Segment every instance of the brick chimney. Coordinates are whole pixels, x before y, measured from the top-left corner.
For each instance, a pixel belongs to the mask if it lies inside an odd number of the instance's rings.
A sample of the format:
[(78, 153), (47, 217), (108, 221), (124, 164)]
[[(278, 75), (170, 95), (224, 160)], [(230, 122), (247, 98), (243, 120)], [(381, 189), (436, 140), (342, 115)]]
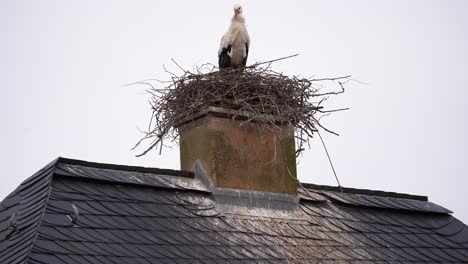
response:
[(296, 194), (297, 190), (294, 131), (292, 125), (285, 120), (276, 119), (280, 132), (276, 133), (268, 129), (261, 127), (254, 121), (244, 122), (250, 118), (248, 113), (214, 107), (210, 107), (181, 122), (178, 127), (180, 134), (180, 153), (182, 170), (192, 170), (198, 160), (206, 174), (211, 178), (211, 182), (217, 187), (291, 194)]

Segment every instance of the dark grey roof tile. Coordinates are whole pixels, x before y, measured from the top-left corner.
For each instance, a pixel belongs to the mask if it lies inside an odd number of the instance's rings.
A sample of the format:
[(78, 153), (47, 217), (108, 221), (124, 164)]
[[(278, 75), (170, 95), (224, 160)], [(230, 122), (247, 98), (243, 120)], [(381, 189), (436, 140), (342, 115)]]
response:
[(326, 197), (312, 190), (306, 188), (300, 187), (298, 187), (298, 191), (299, 197), (300, 198), (306, 201), (317, 202), (323, 202), (327, 201)]
[(332, 204), (328, 204), (328, 205), (333, 212), (333, 218), (341, 220), (354, 221), (359, 221), (361, 220), (357, 218), (352, 215), (353, 214), (348, 211), (356, 210), (351, 207), (346, 206), (342, 206), (337, 204), (330, 203)]
[(346, 243), (343, 243), (351, 247), (356, 248), (367, 249), (369, 245), (371, 245), (368, 240), (362, 233), (357, 233), (344, 232), (340, 233), (337, 233), (341, 236), (341, 240), (346, 241)]
[[(446, 236), (442, 236), (437, 234), (432, 233), (428, 233), (430, 234), (426, 234), (431, 238), (432, 241), (436, 241), (437, 245), (440, 246), (444, 246), (444, 248), (457, 248), (461, 247), (460, 243), (453, 242), (453, 241), (448, 239)], [(420, 237), (420, 235), (417, 236)]]
[(49, 199), (47, 209), (46, 207), (46, 212), (49, 212), (57, 214), (69, 214), (74, 213), (73, 207), (72, 206), (73, 204), (77, 207), (80, 214), (93, 214), (94, 212), (92, 209), (87, 206), (85, 202), (65, 201), (59, 200)]
[(32, 225), (15, 232), (11, 233), (11, 234), (8, 238), (9, 245), (13, 247), (20, 246), (25, 244), (33, 238), (35, 237), (37, 230), (38, 223), (33, 223)]
[[(115, 233), (120, 233), (122, 234), (126, 231), (115, 229), (107, 229), (93, 228), (89, 228), (78, 226), (74, 228), (59, 228), (58, 230), (61, 232), (68, 233), (68, 237), (76, 241), (81, 241), (104, 242), (113, 242), (117, 240)], [(118, 236), (119, 240), (117, 241), (125, 241), (129, 238), (126, 232), (125, 235)]]
[(21, 197), (20, 193), (18, 189), (17, 189), (10, 194), (1, 202), (0, 207), (0, 213), (2, 213), (0, 220), (0, 221), (4, 219), (8, 218), (7, 215), (2, 214), (7, 210), (15, 209), (15, 205), (16, 207), (21, 201)]
[(73, 161), (68, 164), (65, 162), (58, 164), (56, 173), (62, 175), (72, 177), (82, 177), (92, 179), (114, 181), (122, 183), (126, 183), (159, 187), (182, 189), (188, 189), (207, 192), (210, 191), (201, 182), (193, 178), (193, 173), (170, 170), (124, 166), (119, 166), (107, 164), (86, 163)]
[(34, 251), (37, 252), (48, 254), (69, 254), (73, 253), (71, 252), (66, 248), (62, 246), (54, 241), (50, 240), (46, 240), (41, 238), (37, 238), (34, 245)]
[(383, 237), (382, 238), (381, 233), (364, 233), (366, 234), (362, 234), (368, 239), (365, 241), (369, 241), (368, 245), (369, 244), (371, 246), (373, 245), (377, 247), (383, 247), (388, 248), (392, 247), (392, 244)]
[(408, 199), (411, 198), (404, 195), (401, 197), (383, 197), (376, 195), (372, 194), (370, 195), (366, 194), (344, 193), (339, 192), (335, 191), (323, 190), (318, 190), (319, 193), (326, 196), (330, 198), (334, 201), (346, 204), (360, 206), (364, 206), (380, 208), (385, 208), (402, 210), (417, 211), (425, 212), (444, 213), (451, 213), (451, 211), (433, 203), (424, 200)]
[(306, 239), (303, 240), (311, 239), (314, 240), (319, 239), (321, 238), (314, 234), (316, 230), (314, 227), (307, 224), (296, 224), (292, 225), (291, 223), (290, 227), (296, 232), (302, 234), (302, 237)]
[(38, 219), (40, 219), (43, 214), (42, 215), (42, 210), (44, 205), (39, 206), (41, 207), (36, 207), (35, 209), (31, 211), (32, 212), (26, 216), (28, 217), (22, 217), (13, 223), (15, 223), (17, 227), (17, 228), (15, 232), (23, 231), (27, 232), (29, 227), (33, 226), (37, 227), (38, 225), (37, 226)]
[(444, 244), (443, 244), (433, 236), (428, 235), (430, 234), (424, 234), (419, 233), (415, 234), (411, 234), (415, 237), (413, 238), (419, 239), (419, 241), (422, 241), (424, 245), (423, 247), (444, 247)]
[(272, 262), (267, 259), (255, 259), (255, 262), (253, 263), (262, 264), (270, 264), (275, 262)]
[[(7, 201), (2, 208), (8, 208), (8, 210), (3, 210), (1, 214), (6, 214), (1, 217), (3, 227), (0, 232), (0, 247), (2, 251), (0, 254), (0, 263), (16, 262), (19, 260), (24, 260), (27, 256), (31, 248), (33, 242), (33, 238), (38, 227), (50, 188), (51, 170), (49, 165), (49, 168), (42, 170), (31, 177), (21, 184), (16, 190), (14, 195), (7, 197)], [(17, 203), (20, 198), (21, 202)]]
[(407, 214), (406, 217), (412, 223), (416, 226), (425, 229), (439, 229), (449, 224), (453, 219), (450, 215), (446, 214), (433, 214), (429, 215), (425, 214)]
[[(71, 222), (69, 218), (65, 214), (61, 214), (46, 212), (44, 215), (43, 219), (43, 223), (50, 226), (71, 226)], [(84, 219), (83, 218), (85, 217), (80, 217), (80, 223), (82, 223)]]
[(342, 223), (354, 231), (349, 231), (351, 232), (355, 232), (372, 233), (381, 232), (381, 230), (375, 227), (373, 226), (375, 225), (365, 223), (360, 221), (351, 221), (343, 220)]
[[(44, 181), (45, 182), (49, 182), (50, 181), (50, 177), (56, 165), (56, 161), (53, 161), (42, 169), (40, 170), (30, 177), (23, 182), (21, 184), (17, 189), (18, 191), (27, 189), (29, 190), (33, 190), (37, 188), (39, 186), (43, 186)], [(21, 196), (28, 197), (28, 193), (25, 193), (21, 192)]]
[(22, 247), (19, 245), (12, 245), (11, 250), (9, 250), (3, 251), (0, 257), (2, 262), (0, 263), (20, 263), (24, 261), (27, 257), (30, 251), (30, 247)]
[[(126, 263), (121, 257), (111, 256), (106, 256), (108, 259), (114, 263)], [(127, 263), (131, 264), (133, 263), (129, 262)]]
[(404, 247), (400, 249), (404, 252), (405, 252), (414, 259), (416, 260), (423, 261), (421, 262), (433, 261), (433, 259), (429, 257), (424, 254), (420, 253), (419, 251), (412, 247)]
[(97, 255), (92, 255), (94, 256), (88, 255), (78, 255), (80, 256), (75, 256), (76, 261), (77, 260), (79, 260), (83, 263), (103, 264), (107, 264), (109, 262), (103, 262), (103, 260), (102, 259), (97, 257)]
[[(457, 262), (460, 261), (460, 259), (454, 256), (447, 254), (447, 252), (440, 248), (436, 247), (433, 248), (431, 248), (430, 251), (438, 257), (437, 261)], [(463, 259), (466, 260), (468, 259)]]
[(133, 245), (137, 247), (134, 251), (139, 251), (139, 255), (142, 256), (154, 258), (170, 258), (175, 256), (172, 252), (168, 251), (167, 246), (169, 245), (167, 245), (148, 244), (150, 245), (143, 245), (145, 246), (139, 245)]
[(170, 252), (171, 256), (176, 259), (191, 259), (192, 257), (192, 253), (186, 245), (169, 245), (165, 244), (167, 245), (162, 245), (160, 246), (166, 250), (166, 251)]
[[(268, 215), (264, 213), (254, 216), (256, 211), (251, 207), (247, 214), (237, 215), (217, 205), (215, 197), (193, 177), (159, 175), (157, 171), (73, 161), (58, 166), (55, 177), (40, 175), (24, 184), (33, 191), (21, 189), (8, 197), (0, 206), (0, 248), (7, 249), (14, 245), (14, 249), (3, 253), (3, 260), (25, 260), (29, 251), (39, 256), (36, 260), (30, 258), (30, 263), (41, 263), (49, 256), (53, 256), (58, 263), (232, 263), (276, 263), (301, 262), (305, 259), (312, 263), (381, 263), (463, 262), (467, 259), (468, 237), (465, 226), (456, 221), (442, 209), (432, 205), (423, 197), (368, 191), (350, 190), (346, 188), (344, 193), (318, 188), (311, 190), (300, 189), (299, 212)], [(19, 212), (18, 218), (21, 228), (7, 237), (9, 214)], [(15, 246), (35, 237), (38, 233), (33, 249)], [(74, 212), (72, 203), (78, 208), (79, 218), (72, 223)], [(34, 223), (41, 223), (39, 230)]]
[(351, 233), (341, 234), (341, 236), (349, 238), (346, 240), (351, 241), (355, 241), (353, 245), (357, 247), (368, 248), (374, 247), (378, 247), (381, 246), (377, 244), (372, 240), (368, 237), (367, 238), (367, 233), (353, 232), (349, 232)]
[[(54, 254), (60, 261), (56, 262), (58, 263), (75, 264), (83, 264), (84, 261), (83, 260), (80, 256), (69, 254)], [(97, 263), (99, 263), (98, 261)]]
[(422, 261), (419, 259), (414, 259), (414, 257), (413, 256), (408, 254), (400, 248), (396, 247), (387, 247), (388, 252), (390, 252), (395, 255), (394, 260), (403, 262), (420, 261)]
[(100, 261), (97, 263), (104, 264), (115, 264), (115, 263), (111, 261), (111, 260), (104, 256), (100, 255), (96, 255), (93, 257), (95, 257), (97, 261)]
[(74, 238), (68, 234), (74, 234), (69, 230), (71, 229), (64, 229), (62, 230), (66, 232), (60, 232), (58, 231), (59, 227), (55, 227), (47, 226), (43, 225), (38, 233), (38, 237), (41, 238), (48, 240), (65, 240), (72, 239)]
[(191, 218), (184, 218), (164, 217), (155, 217), (151, 218), (140, 218), (142, 222), (148, 229), (156, 231), (184, 231), (189, 232), (197, 230), (192, 225)]
[(406, 234), (398, 233), (389, 233), (388, 235), (392, 237), (394, 239), (398, 241), (402, 247), (413, 247), (418, 246), (412, 240), (406, 239), (408, 238), (404, 235)]
[(165, 231), (169, 229), (165, 226), (160, 225), (162, 217), (146, 217), (124, 216), (112, 216), (114, 222), (118, 222), (120, 227), (118, 228), (125, 230), (139, 230), (137, 229), (144, 230), (154, 230)]
[(465, 240), (459, 240), (460, 243), (467, 242), (468, 240), (468, 236), (466, 236), (468, 232), (468, 227), (460, 221), (458, 219), (452, 218), (452, 221), (448, 224), (442, 227), (437, 230), (437, 233), (446, 236), (453, 236), (459, 233), (464, 234)]
[(428, 258), (424, 260), (427, 261), (431, 261), (446, 262), (447, 260), (440, 256), (435, 252), (434, 248), (413, 248), (417, 251), (423, 255), (424, 255)]
[[(89, 201), (85, 201), (81, 202), (81, 201), (77, 203), (77, 208), (82, 208), (86, 210), (84, 213), (87, 214), (99, 215), (114, 216), (119, 216), (132, 215), (131, 210), (127, 210), (128, 206), (127, 204), (124, 206), (119, 206), (119, 202), (107, 202)], [(134, 213), (137, 215), (138, 211)]]
[(451, 236), (447, 237), (449, 239), (457, 243), (464, 245), (464, 247), (468, 248), (468, 228), (466, 227), (462, 229), (457, 233)]
[[(455, 251), (459, 254), (456, 255), (463, 255), (461, 256), (465, 257), (465, 261), (468, 262), (468, 250), (465, 248), (461, 249), (450, 249), (451, 251)], [(446, 249), (444, 250), (449, 250), (447, 249)]]
[(63, 261), (54, 254), (45, 254), (35, 253), (31, 253), (30, 257), (29, 258), (28, 263), (45, 263), (49, 264), (50, 263), (64, 263)]
[(414, 219), (408, 217), (408, 213), (406, 212), (391, 211), (386, 213), (385, 214), (384, 218), (385, 216), (387, 218), (389, 222), (400, 225), (401, 226), (408, 230), (416, 228), (420, 228), (414, 223)]
[(371, 246), (372, 252), (379, 254), (379, 259), (381, 259), (385, 260), (385, 263), (403, 263), (399, 261), (401, 258), (401, 257), (393, 252), (390, 248), (384, 247), (375, 247)]

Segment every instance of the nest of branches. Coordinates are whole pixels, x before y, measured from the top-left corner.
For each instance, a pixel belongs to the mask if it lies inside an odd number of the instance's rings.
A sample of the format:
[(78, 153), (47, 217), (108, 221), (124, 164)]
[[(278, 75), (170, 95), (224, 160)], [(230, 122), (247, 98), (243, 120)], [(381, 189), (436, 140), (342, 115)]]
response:
[(147, 84), (151, 88), (147, 90), (151, 97), (152, 116), (144, 136), (135, 146), (135, 148), (145, 141), (150, 141), (143, 153), (136, 156), (141, 156), (156, 148), (161, 152), (166, 143), (173, 142), (179, 137), (177, 126), (182, 121), (207, 108), (212, 106), (245, 112), (249, 113), (249, 119), (243, 122), (254, 122), (258, 125), (276, 132), (280, 130), (276, 120), (288, 120), (295, 128), (297, 156), (305, 149), (304, 147), (319, 129), (335, 134), (336, 133), (324, 127), (319, 121), (322, 117), (333, 112), (341, 111), (347, 109), (326, 109), (323, 103), (330, 97), (344, 92), (344, 85), (350, 80), (350, 76), (331, 78), (302, 78), (295, 76), (287, 76), (271, 69), (271, 62), (261, 63), (238, 69), (228, 69), (218, 70), (215, 66), (207, 65), (197, 68), (193, 73), (182, 68), (174, 61), (183, 73), (179, 75), (166, 71), (171, 77), (170, 81), (157, 81), (162, 87), (155, 85), (153, 80), (145, 80), (134, 84)]

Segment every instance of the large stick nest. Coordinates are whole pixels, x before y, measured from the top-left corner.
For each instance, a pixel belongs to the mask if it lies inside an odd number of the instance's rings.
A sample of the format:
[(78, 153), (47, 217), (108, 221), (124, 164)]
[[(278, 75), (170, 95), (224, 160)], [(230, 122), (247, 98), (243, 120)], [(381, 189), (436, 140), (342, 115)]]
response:
[(151, 102), (152, 114), (147, 131), (144, 131), (145, 136), (136, 144), (135, 149), (144, 141), (150, 141), (149, 145), (139, 156), (145, 155), (154, 148), (159, 148), (160, 154), (165, 143), (175, 141), (179, 135), (176, 126), (182, 121), (211, 106), (247, 112), (250, 118), (243, 122), (254, 122), (258, 125), (276, 132), (280, 130), (276, 120), (288, 120), (294, 126), (298, 155), (304, 147), (319, 129), (335, 134), (336, 133), (324, 127), (320, 122), (321, 117), (330, 113), (346, 109), (326, 109), (323, 104), (330, 96), (339, 94), (344, 92), (344, 85), (350, 80), (350, 76), (317, 79), (309, 78), (290, 77), (278, 72), (273, 71), (270, 67), (271, 63), (260, 63), (240, 69), (233, 69), (217, 70), (215, 66), (204, 65), (193, 72), (185, 70), (174, 62), (183, 72), (180, 76), (166, 70), (172, 80), (164, 82), (157, 81), (165, 87), (159, 89), (150, 79), (136, 83), (149, 85), (150, 89), (146, 90), (151, 94)]

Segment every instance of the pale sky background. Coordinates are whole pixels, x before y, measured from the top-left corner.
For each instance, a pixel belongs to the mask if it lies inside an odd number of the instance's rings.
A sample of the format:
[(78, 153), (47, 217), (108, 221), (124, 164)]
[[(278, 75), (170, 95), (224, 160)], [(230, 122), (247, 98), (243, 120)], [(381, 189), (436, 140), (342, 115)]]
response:
[[(369, 85), (353, 84), (340, 99), (330, 101), (330, 107), (351, 107), (350, 111), (333, 115), (324, 121), (328, 127), (340, 133), (339, 137), (324, 135), (343, 186), (427, 195), (431, 201), (451, 209), (463, 222), (468, 222), (468, 179), (468, 105), (468, 1), (391, 0), (387, 1), (241, 1), (252, 41), (249, 62), (262, 61), (299, 53), (299, 57), (273, 64), (274, 69), (289, 74), (323, 77), (350, 74)], [(10, 1), (0, 0), (0, 48), (1, 112), (0, 149), (1, 171), (0, 200), (10, 193), (25, 179), (58, 156), (108, 163), (179, 169), (178, 149), (164, 151), (162, 157), (154, 153), (142, 158), (136, 158), (130, 148), (142, 136), (136, 127), (145, 128), (151, 113), (143, 87), (127, 87), (123, 84), (149, 78), (164, 78), (163, 64), (169, 65), (171, 57), (187, 68), (207, 62), (216, 63), (220, 37), (228, 27), (235, 1), (89, 1)], [(317, 137), (297, 168), (301, 182), (336, 185), (324, 152)]]

